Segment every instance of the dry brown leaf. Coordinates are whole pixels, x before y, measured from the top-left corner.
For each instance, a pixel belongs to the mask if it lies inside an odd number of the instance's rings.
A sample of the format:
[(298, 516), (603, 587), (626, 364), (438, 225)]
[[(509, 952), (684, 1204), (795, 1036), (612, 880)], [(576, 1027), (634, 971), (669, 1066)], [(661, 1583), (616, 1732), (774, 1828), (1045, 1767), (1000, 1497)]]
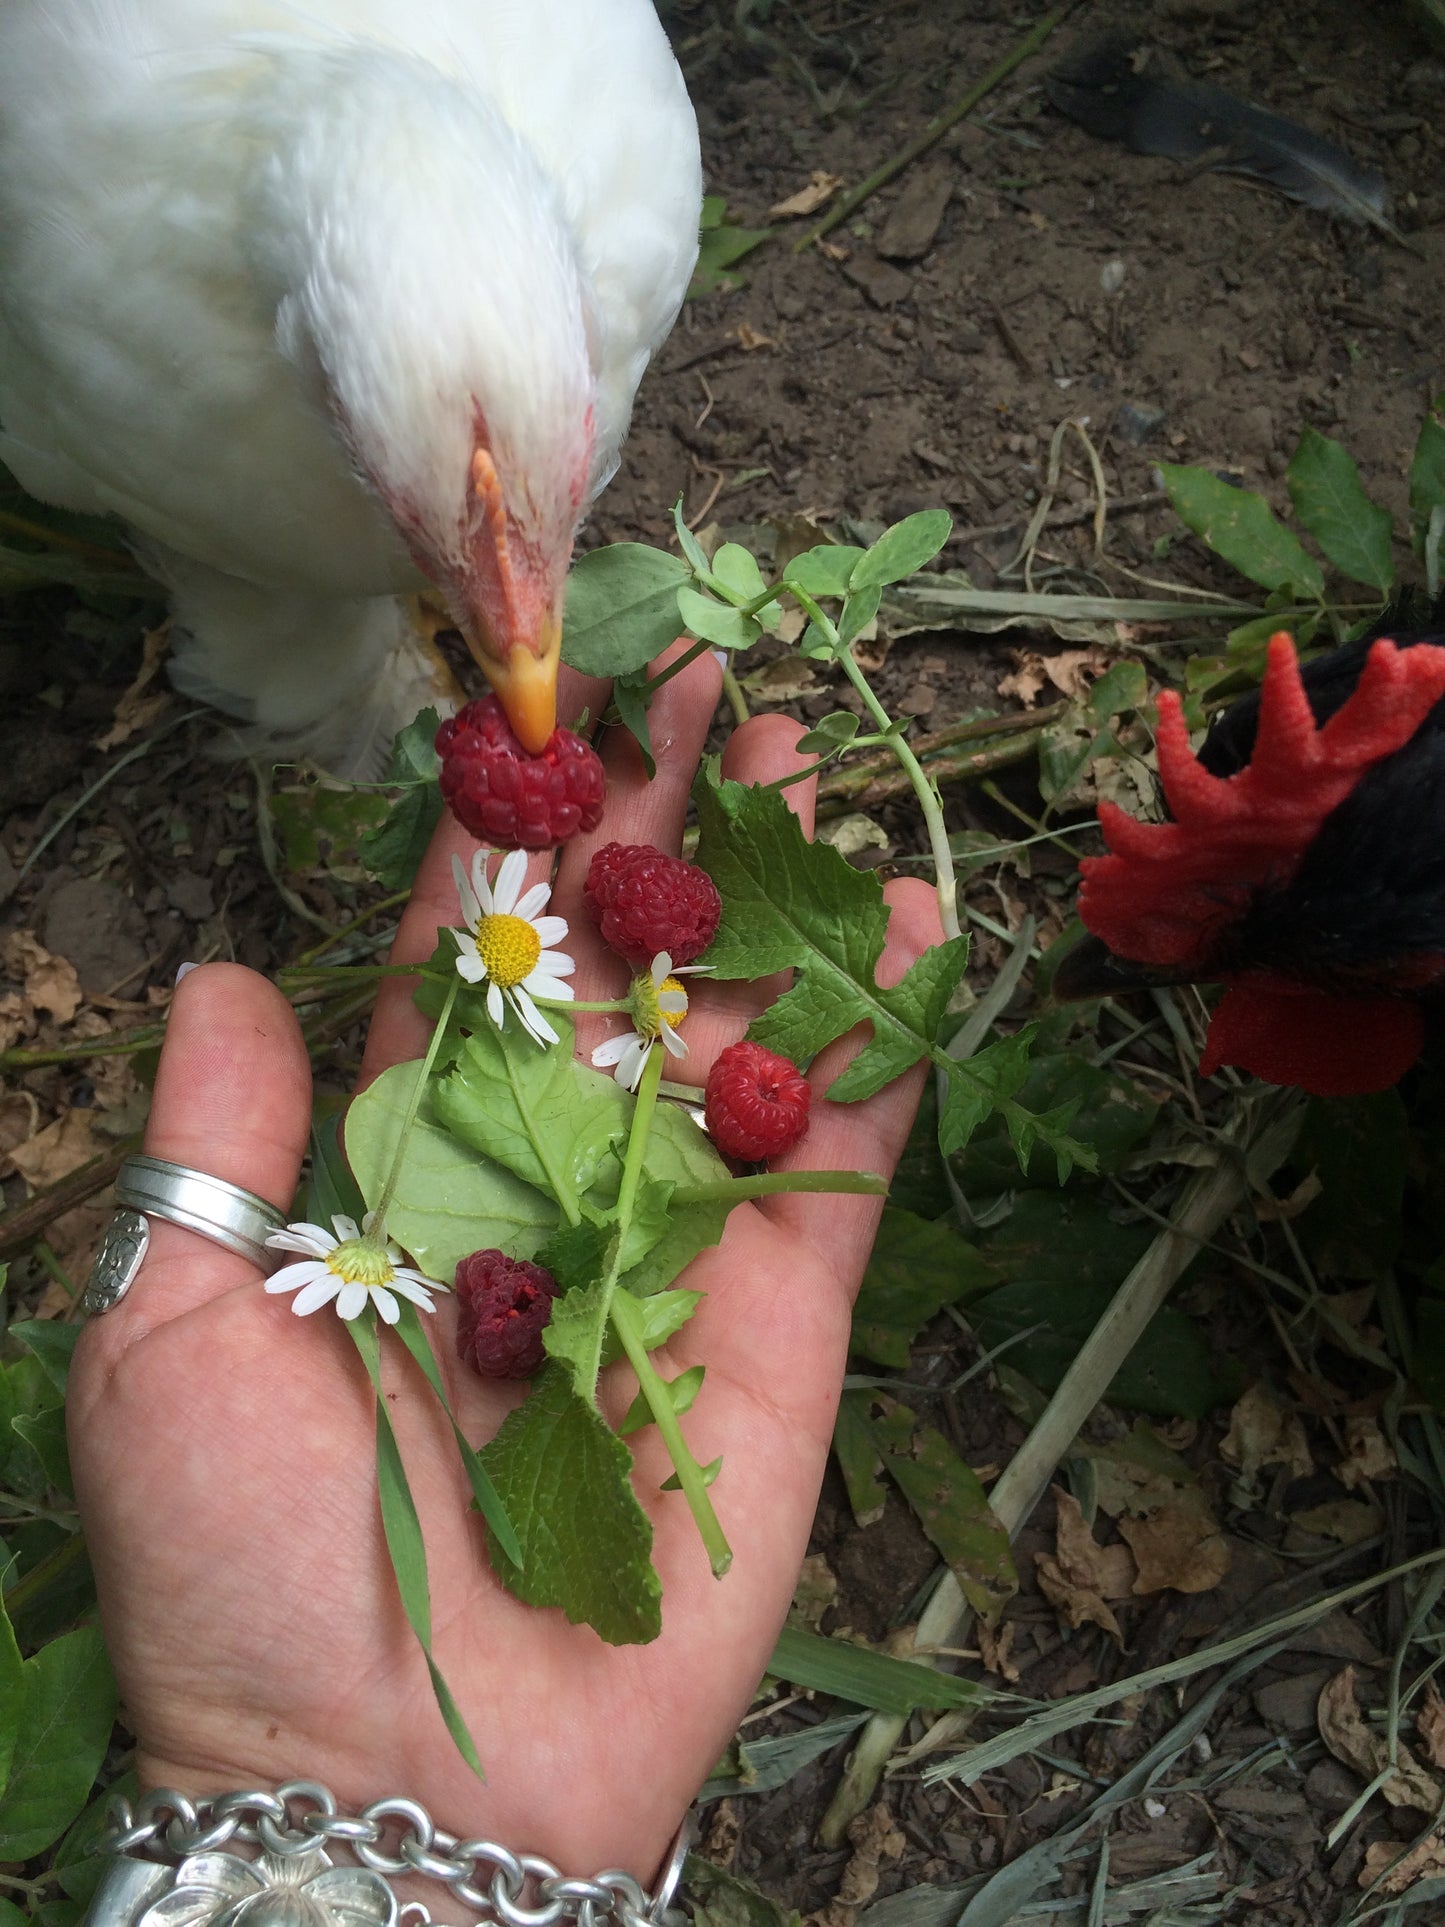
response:
[(845, 245), (835, 242), (823, 237), (818, 240), (816, 244), (819, 250), (828, 258), (836, 262), (841, 263), (848, 261), (851, 253), (850, 249)]
[(789, 1612), (789, 1624), (808, 1630), (817, 1630), (823, 1617), (837, 1602), (839, 1583), (825, 1556), (821, 1553), (808, 1555), (803, 1562)]
[(1432, 1835), (1404, 1852), (1399, 1841), (1376, 1841), (1368, 1847), (1357, 1879), (1361, 1888), (1372, 1887), (1378, 1878), (1380, 1892), (1399, 1895), (1425, 1877), (1445, 1874), (1445, 1841), (1437, 1835)]
[(1220, 1584), (1230, 1569), (1229, 1547), (1202, 1494), (1183, 1488), (1176, 1497), (1140, 1518), (1120, 1517), (1119, 1531), (1133, 1553), (1139, 1569), (1132, 1591), (1139, 1596), (1168, 1589), (1188, 1594), (1207, 1592)]
[(1336, 1475), (1348, 1489), (1355, 1490), (1373, 1481), (1392, 1476), (1398, 1466), (1396, 1455), (1373, 1417), (1358, 1415), (1345, 1420), (1346, 1456), (1336, 1468)]
[(740, 347), (746, 352), (752, 352), (767, 347), (777, 347), (776, 339), (754, 328), (747, 321), (742, 321), (733, 332)]
[(1314, 1468), (1302, 1424), (1297, 1414), (1282, 1407), (1261, 1383), (1249, 1387), (1232, 1410), (1229, 1428), (1219, 1447), (1222, 1458), (1239, 1471), (1241, 1483), (1252, 1487), (1262, 1467), (1278, 1463), (1296, 1477), (1307, 1476)]
[(66, 1113), (26, 1142), (12, 1147), (9, 1160), (35, 1191), (47, 1188), (88, 1162), (98, 1151), (92, 1137), (93, 1114), (90, 1110), (77, 1108)]
[(806, 216), (815, 212), (827, 202), (842, 183), (842, 176), (819, 169), (814, 169), (806, 186), (768, 208), (768, 219), (783, 219)]
[(1020, 1671), (1011, 1656), (1017, 1628), (1016, 1621), (1007, 1621), (996, 1632), (980, 1619), (976, 1625), (980, 1655), (985, 1669), (997, 1675), (1010, 1685), (1020, 1680)]
[(37, 1027), (35, 1009), (19, 992), (0, 993), (0, 1050), (9, 1049), (23, 1039), (33, 1035)]
[(784, 656), (765, 665), (741, 679), (743, 688), (751, 696), (762, 702), (787, 703), (817, 693), (821, 687), (811, 664), (807, 660)]
[[(1122, 1631), (1105, 1597), (1127, 1597), (1132, 1587), (1132, 1557), (1125, 1548), (1105, 1549), (1094, 1539), (1073, 1496), (1056, 1486), (1057, 1537), (1055, 1554), (1036, 1554), (1036, 1573), (1041, 1590), (1074, 1630), (1086, 1623), (1097, 1624), (1123, 1645)], [(1119, 1552), (1123, 1552), (1130, 1568), (1128, 1581), (1121, 1592)]]
[(1023, 651), (1011, 651), (1017, 667), (995, 685), (1000, 697), (1015, 697), (1026, 708), (1033, 707), (1049, 679), (1043, 657), (1035, 652)]
[(18, 1089), (0, 1095), (0, 1175), (9, 1168), (8, 1155), (12, 1149), (35, 1135), (39, 1122), (39, 1106), (34, 1094), (26, 1090)]
[(106, 751), (121, 744), (156, 720), (172, 702), (171, 691), (150, 689), (169, 651), (170, 624), (164, 624), (144, 635), (142, 663), (134, 679), (117, 703), (111, 726), (94, 744), (97, 749)]
[(1026, 650), (1011, 651), (1017, 667), (1012, 674), (1003, 678), (997, 686), (1000, 696), (1014, 696), (1031, 708), (1047, 683), (1064, 696), (1076, 701), (1086, 700), (1095, 680), (1112, 666), (1112, 655), (1096, 646), (1077, 649), (1067, 649), (1048, 655)]
[(1294, 1524), (1309, 1532), (1315, 1533), (1347, 1546), (1358, 1545), (1373, 1537), (1383, 1529), (1384, 1516), (1380, 1508), (1357, 1500), (1346, 1499), (1324, 1503), (1292, 1515)]
[[(1360, 1708), (1355, 1689), (1356, 1668), (1348, 1666), (1329, 1680), (1321, 1691), (1317, 1713), (1320, 1735), (1331, 1752), (1366, 1781), (1373, 1781), (1390, 1762), (1387, 1741), (1369, 1727)], [(1393, 1770), (1379, 1789), (1389, 1804), (1434, 1813), (1439, 1809), (1444, 1789), (1403, 1744), (1398, 1748)]]
[(1433, 1678), (1427, 1684), (1415, 1721), (1417, 1733), (1424, 1747), (1430, 1764), (1445, 1770), (1445, 1702)]
[(112, 1056), (89, 1060), (90, 1079), (93, 1088), (95, 1108), (110, 1112), (124, 1107), (135, 1094), (138, 1086), (131, 1058), (121, 1056)]
[(24, 1000), (37, 1009), (66, 1025), (74, 1018), (83, 998), (75, 968), (67, 959), (47, 951), (30, 929), (14, 930), (6, 937), (3, 948), (3, 963), (7, 975), (22, 980)]

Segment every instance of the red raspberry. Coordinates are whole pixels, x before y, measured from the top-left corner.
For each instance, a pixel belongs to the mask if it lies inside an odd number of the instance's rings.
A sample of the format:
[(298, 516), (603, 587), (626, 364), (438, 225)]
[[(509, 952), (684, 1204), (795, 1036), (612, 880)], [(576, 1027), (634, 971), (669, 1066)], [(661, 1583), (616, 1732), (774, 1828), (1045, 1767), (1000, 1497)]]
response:
[(615, 842), (602, 847), (592, 857), (584, 887), (584, 898), (606, 942), (636, 968), (645, 968), (658, 953), (667, 952), (674, 966), (690, 963), (706, 949), (715, 934), (721, 912), (721, 900), (712, 879), (701, 868), (649, 846), (625, 846)]
[(754, 1043), (743, 1041), (722, 1050), (709, 1073), (705, 1087), (705, 1112), (708, 1128), (718, 1149), (731, 1158), (748, 1161), (767, 1159), (790, 1149), (804, 1136), (808, 1128), (811, 1087), (794, 1063)]
[(557, 727), (538, 756), (529, 755), (516, 737), (496, 696), (472, 702), (438, 728), (434, 744), (442, 760), (440, 779), (442, 795), (461, 825), (481, 841), (499, 848), (545, 848), (597, 827), (603, 812), (605, 781), (602, 763), (593, 748), (570, 730)]
[(495, 1248), (473, 1253), (458, 1264), (453, 1282), (459, 1311), (457, 1345), (461, 1359), (486, 1377), (519, 1379), (532, 1378), (546, 1360), (542, 1336), (560, 1289), (549, 1271), (529, 1261), (511, 1259)]

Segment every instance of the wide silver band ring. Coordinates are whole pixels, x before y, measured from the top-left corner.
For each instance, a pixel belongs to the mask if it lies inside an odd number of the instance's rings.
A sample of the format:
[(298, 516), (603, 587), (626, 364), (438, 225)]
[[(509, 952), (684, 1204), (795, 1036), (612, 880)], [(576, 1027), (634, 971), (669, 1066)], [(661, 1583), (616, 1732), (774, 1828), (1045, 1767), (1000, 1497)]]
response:
[(114, 1185), (121, 1208), (111, 1221), (81, 1302), (89, 1314), (111, 1309), (124, 1296), (143, 1262), (149, 1243), (149, 1219), (158, 1218), (188, 1229), (248, 1260), (267, 1274), (279, 1263), (279, 1255), (266, 1247), (266, 1238), (286, 1225), (285, 1215), (260, 1196), (194, 1168), (146, 1155), (134, 1155), (123, 1162)]

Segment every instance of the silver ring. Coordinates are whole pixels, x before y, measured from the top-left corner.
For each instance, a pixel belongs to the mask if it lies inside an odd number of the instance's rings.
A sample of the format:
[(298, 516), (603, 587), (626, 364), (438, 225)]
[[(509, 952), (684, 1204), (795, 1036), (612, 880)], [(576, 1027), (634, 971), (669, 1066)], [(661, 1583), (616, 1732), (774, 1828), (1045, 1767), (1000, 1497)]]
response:
[(159, 1217), (202, 1235), (269, 1272), (277, 1261), (276, 1254), (266, 1248), (266, 1238), (285, 1227), (285, 1215), (259, 1195), (195, 1169), (144, 1154), (127, 1158), (118, 1172), (115, 1188), (119, 1203), (152, 1218)]

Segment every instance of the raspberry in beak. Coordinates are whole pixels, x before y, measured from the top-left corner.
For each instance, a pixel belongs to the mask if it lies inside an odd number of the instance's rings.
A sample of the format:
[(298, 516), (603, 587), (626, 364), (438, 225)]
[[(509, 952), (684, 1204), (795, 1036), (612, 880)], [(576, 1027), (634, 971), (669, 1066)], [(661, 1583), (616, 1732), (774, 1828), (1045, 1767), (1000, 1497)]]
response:
[(524, 748), (532, 754), (540, 754), (556, 727), (557, 679), (560, 650), (560, 624), (550, 615), (541, 624), (536, 647), (518, 641), (504, 656), (496, 657), (474, 646), (473, 654), (503, 706), (512, 729)]

